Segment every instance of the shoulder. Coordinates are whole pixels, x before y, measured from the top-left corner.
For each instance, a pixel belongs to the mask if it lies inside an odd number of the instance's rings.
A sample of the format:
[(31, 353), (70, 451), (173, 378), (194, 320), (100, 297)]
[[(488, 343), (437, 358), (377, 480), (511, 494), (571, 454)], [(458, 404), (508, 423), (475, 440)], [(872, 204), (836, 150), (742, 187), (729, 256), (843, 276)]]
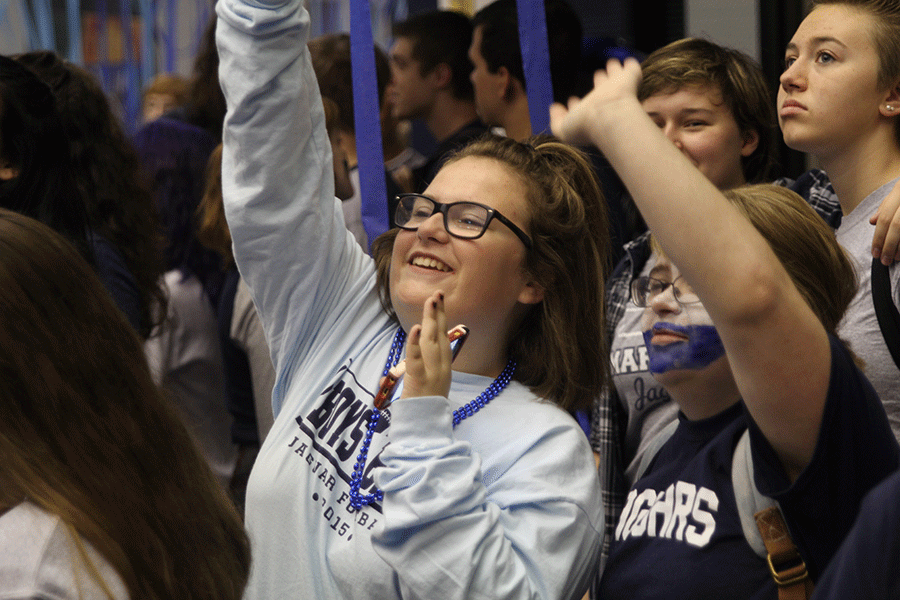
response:
[(811, 207), (833, 228), (837, 228), (841, 223), (842, 212), (834, 189), (826, 173), (820, 169), (810, 169), (794, 180), (786, 178), (776, 179), (775, 184), (788, 188), (804, 198)]
[(95, 271), (105, 287), (110, 293), (118, 308), (123, 311), (131, 324), (139, 331), (141, 326), (140, 305), (140, 293), (134, 275), (129, 269), (120, 251), (105, 237), (93, 231), (91, 235), (91, 240), (95, 263)]
[[(81, 598), (85, 600), (107, 598), (101, 587), (91, 575), (77, 550), (75, 541), (59, 517), (43, 510), (30, 502), (24, 502), (11, 509), (0, 518), (0, 596), (7, 598), (39, 598), (56, 599)], [(88, 557), (113, 594), (113, 599), (127, 599), (128, 595), (125, 585), (112, 567), (86, 541), (82, 540)]]

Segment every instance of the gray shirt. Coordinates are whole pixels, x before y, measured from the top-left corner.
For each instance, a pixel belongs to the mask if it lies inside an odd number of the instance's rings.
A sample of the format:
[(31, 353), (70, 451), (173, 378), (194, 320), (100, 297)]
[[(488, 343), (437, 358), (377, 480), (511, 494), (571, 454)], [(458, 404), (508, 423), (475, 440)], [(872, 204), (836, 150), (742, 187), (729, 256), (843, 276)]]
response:
[[(837, 232), (837, 239), (850, 255), (855, 267), (859, 281), (859, 289), (837, 329), (838, 334), (865, 363), (864, 372), (871, 382), (883, 403), (892, 429), (896, 437), (900, 440), (900, 372), (892, 359), (877, 320), (872, 299), (871, 276), (871, 245), (875, 227), (869, 223), (869, 219), (876, 211), (897, 180), (885, 184), (871, 194), (849, 214), (844, 216)], [(890, 269), (891, 289), (895, 305), (900, 305), (900, 270), (896, 262)]]
[[(616, 326), (615, 334), (611, 342), (612, 379), (622, 406), (627, 416), (627, 425), (622, 460), (627, 467), (625, 475), (630, 486), (634, 484), (637, 468), (646, 449), (656, 434), (676, 419), (679, 408), (671, 399), (668, 393), (649, 370), (647, 349), (643, 337), (641, 320), (644, 310), (629, 301), (625, 306), (622, 316)], [(647, 276), (657, 260), (657, 255), (653, 252), (642, 269), (639, 276)]]

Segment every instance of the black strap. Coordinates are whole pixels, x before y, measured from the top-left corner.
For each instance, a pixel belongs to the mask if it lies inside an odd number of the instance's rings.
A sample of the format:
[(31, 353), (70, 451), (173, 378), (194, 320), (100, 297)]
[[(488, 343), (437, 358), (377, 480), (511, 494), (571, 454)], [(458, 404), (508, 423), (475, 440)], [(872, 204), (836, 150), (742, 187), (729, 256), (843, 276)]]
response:
[(879, 259), (872, 259), (871, 275), (872, 295), (875, 311), (882, 334), (895, 364), (900, 368), (900, 314), (892, 299), (889, 268), (881, 263)]

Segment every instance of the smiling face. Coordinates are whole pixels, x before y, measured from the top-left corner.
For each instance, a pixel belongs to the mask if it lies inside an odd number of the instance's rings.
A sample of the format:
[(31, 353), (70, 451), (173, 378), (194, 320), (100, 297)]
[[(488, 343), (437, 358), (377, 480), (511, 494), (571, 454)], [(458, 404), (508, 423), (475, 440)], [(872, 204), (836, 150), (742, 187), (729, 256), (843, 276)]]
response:
[(688, 86), (671, 93), (651, 96), (642, 102), (643, 108), (671, 142), (719, 189), (729, 189), (745, 184), (745, 179), (741, 159), (755, 152), (760, 137), (754, 132), (743, 135), (730, 110), (716, 87), (706, 86)]
[(888, 93), (878, 85), (879, 59), (873, 36), (875, 18), (866, 11), (844, 5), (823, 5), (814, 9), (800, 25), (787, 48), (785, 56), (785, 70), (781, 77), (777, 103), (779, 121), (786, 144), (790, 147), (826, 159), (865, 140), (875, 129), (885, 124), (881, 114)]
[[(415, 231), (400, 230), (393, 245), (390, 274), (390, 292), (392, 305), (405, 329), (420, 321), (425, 300), (438, 290), (444, 293), (449, 323), (469, 325), (473, 336), (486, 333), (504, 338), (525, 309), (523, 305), (540, 301), (542, 296), (524, 271), (526, 247), (508, 227), (494, 218), (482, 237), (475, 239), (460, 239), (450, 236), (444, 227), (442, 214), (436, 212)], [(469, 201), (481, 203), (497, 210), (528, 233), (530, 217), (526, 198), (527, 186), (513, 171), (494, 159), (479, 157), (466, 157), (443, 167), (425, 191), (426, 195), (442, 203)]]

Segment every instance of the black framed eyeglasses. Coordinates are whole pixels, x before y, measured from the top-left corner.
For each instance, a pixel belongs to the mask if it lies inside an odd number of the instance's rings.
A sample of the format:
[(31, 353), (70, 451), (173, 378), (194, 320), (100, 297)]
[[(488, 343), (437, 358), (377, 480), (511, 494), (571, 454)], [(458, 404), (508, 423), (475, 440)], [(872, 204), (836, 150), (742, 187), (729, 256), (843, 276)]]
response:
[(673, 295), (677, 303), (681, 305), (691, 304), (700, 302), (700, 299), (686, 283), (678, 284), (681, 275), (671, 282), (662, 281), (653, 277), (643, 276), (632, 281), (631, 288), (631, 299), (634, 304), (639, 307), (644, 308), (650, 305), (657, 296), (662, 293), (671, 286), (673, 289)]
[(533, 242), (527, 234), (497, 210), (478, 203), (470, 202), (441, 203), (429, 197), (418, 194), (402, 194), (397, 197), (397, 205), (393, 219), (399, 228), (411, 231), (417, 230), (422, 223), (437, 212), (442, 213), (444, 226), (449, 235), (462, 239), (475, 239), (481, 237), (487, 229), (492, 219), (496, 219), (508, 227), (523, 243), (528, 249), (532, 248)]

